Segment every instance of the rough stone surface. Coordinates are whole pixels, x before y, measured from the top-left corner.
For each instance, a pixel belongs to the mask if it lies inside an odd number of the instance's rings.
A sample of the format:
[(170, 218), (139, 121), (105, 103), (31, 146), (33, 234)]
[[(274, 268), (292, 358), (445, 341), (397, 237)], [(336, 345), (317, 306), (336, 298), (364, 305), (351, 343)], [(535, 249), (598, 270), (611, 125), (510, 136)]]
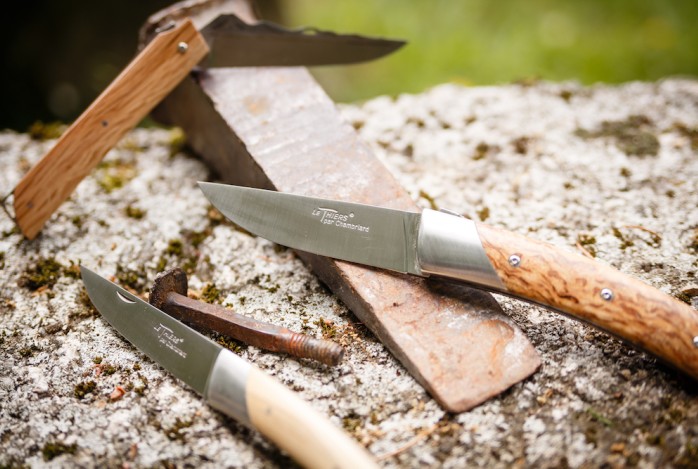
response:
[[(280, 379), (362, 443), (387, 467), (497, 467), (698, 466), (698, 401), (695, 384), (603, 333), (539, 307), (498, 296), (505, 309), (530, 338), (544, 359), (539, 373), (468, 413), (446, 414), (290, 251), (252, 236), (219, 219), (196, 187), (195, 180), (210, 178), (207, 170), (197, 159), (178, 150), (175, 130), (137, 130), (128, 135), (61, 208), (35, 242), (23, 241), (8, 218), (0, 215), (0, 466), (263, 467), (290, 465), (289, 459), (258, 435), (210, 409), (197, 395), (132, 347), (90, 308), (74, 265), (81, 263), (144, 296), (158, 270), (179, 265), (190, 271), (190, 294), (204, 295), (243, 313), (317, 336), (331, 336), (348, 348), (343, 365), (333, 368), (260, 351), (251, 347), (235, 347), (239, 354)], [(600, 260), (698, 306), (698, 81), (669, 80), (657, 83), (631, 83), (616, 87), (539, 83), (480, 88), (443, 85), (417, 96), (381, 97), (360, 105), (342, 106), (342, 113), (420, 205), (443, 207), (571, 249), (586, 249)], [(33, 140), (28, 135), (0, 132), (0, 192), (7, 193), (54, 142)], [(221, 295), (210, 295), (213, 284)]]

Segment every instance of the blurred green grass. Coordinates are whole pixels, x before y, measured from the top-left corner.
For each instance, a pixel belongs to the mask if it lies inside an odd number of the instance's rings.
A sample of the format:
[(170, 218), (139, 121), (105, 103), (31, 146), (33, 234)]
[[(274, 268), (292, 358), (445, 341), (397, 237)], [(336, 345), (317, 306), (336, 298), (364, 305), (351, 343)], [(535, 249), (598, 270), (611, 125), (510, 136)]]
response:
[[(674, 74), (698, 77), (698, 0), (257, 0), (264, 17), (290, 27), (311, 25), (321, 29), (407, 39), (408, 45), (389, 57), (362, 65), (320, 68), (313, 71), (334, 100), (349, 103), (385, 94), (416, 93), (441, 83), (456, 82), (472, 85), (489, 85), (536, 78), (555, 81), (576, 80), (586, 84), (597, 82), (615, 83), (636, 80), (654, 81)], [(148, 16), (174, 0), (127, 0), (106, 5), (88, 0), (36, 0), (32, 2), (9, 2), (6, 14), (0, 17), (0, 89), (5, 90), (0, 108), (0, 127), (26, 131), (36, 120), (71, 122), (80, 114), (132, 59), (137, 43), (137, 31)]]
[(406, 39), (409, 44), (393, 55), (369, 64), (345, 67), (316, 69), (312, 71), (335, 100), (349, 102), (384, 94), (396, 95), (403, 92), (418, 92), (443, 82), (456, 82), (473, 85), (498, 84), (535, 78), (554, 81), (575, 80), (587, 84), (598, 82), (615, 83), (636, 80), (653, 81), (669, 76), (681, 75), (698, 76), (698, 0), (692, 0), (441, 0), (337, 0), (322, 2), (310, 0), (285, 0), (279, 6), (286, 25), (312, 25), (324, 29)]

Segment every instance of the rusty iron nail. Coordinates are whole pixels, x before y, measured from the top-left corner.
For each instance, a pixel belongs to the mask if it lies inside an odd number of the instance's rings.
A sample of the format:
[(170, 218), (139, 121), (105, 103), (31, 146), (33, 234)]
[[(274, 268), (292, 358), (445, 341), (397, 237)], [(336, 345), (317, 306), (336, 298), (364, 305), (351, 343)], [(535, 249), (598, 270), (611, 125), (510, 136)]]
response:
[(151, 289), (149, 299), (150, 304), (176, 319), (200, 329), (218, 332), (250, 345), (266, 350), (285, 353), (302, 358), (310, 358), (328, 365), (337, 365), (342, 359), (345, 350), (337, 343), (321, 339), (316, 339), (304, 334), (294, 332), (286, 328), (263, 322), (238, 314), (227, 308), (198, 301), (187, 297), (188, 284), (186, 273), (178, 268), (158, 273)]

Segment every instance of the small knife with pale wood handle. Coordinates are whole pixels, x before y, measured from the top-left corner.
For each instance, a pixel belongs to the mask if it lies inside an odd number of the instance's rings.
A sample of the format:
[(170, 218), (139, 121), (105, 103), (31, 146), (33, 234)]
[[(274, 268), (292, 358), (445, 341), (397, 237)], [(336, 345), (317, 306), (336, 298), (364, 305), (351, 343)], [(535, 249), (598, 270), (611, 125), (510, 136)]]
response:
[(361, 264), (422, 276), (439, 276), (459, 280), (546, 306), (604, 330), (654, 355), (694, 378), (698, 378), (698, 311), (652, 287), (599, 262), (539, 241), (469, 220), (458, 215), (426, 209), (421, 214), (372, 206), (227, 185), (199, 182), (206, 197), (228, 218), (246, 230), (288, 247)]
[(373, 468), (378, 466), (366, 450), (297, 395), (279, 382), (233, 353), (208, 339), (187, 326), (88, 269), (81, 266), (81, 275), (90, 299), (96, 308), (119, 333), (144, 353), (204, 397), (211, 406), (253, 429), (258, 430), (304, 466), (311, 468)]

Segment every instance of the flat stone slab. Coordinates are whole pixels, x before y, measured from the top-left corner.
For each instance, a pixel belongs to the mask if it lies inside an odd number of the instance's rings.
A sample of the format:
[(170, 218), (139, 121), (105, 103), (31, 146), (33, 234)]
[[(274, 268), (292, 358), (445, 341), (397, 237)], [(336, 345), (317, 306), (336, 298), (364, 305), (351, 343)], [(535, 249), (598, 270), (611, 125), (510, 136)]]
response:
[[(213, 212), (195, 183), (210, 176), (204, 164), (179, 149), (180, 135), (174, 130), (136, 130), (130, 133), (60, 209), (36, 241), (24, 242), (7, 217), (0, 216), (0, 445), (0, 466), (119, 466), (286, 467), (291, 461), (257, 434), (213, 411), (194, 393), (123, 340), (88, 304), (74, 265), (81, 263), (141, 294), (146, 292), (158, 270), (176, 266), (188, 268), (191, 293), (234, 307), (235, 311), (317, 336), (331, 337), (346, 346), (345, 362), (336, 369), (235, 345), (237, 352), (288, 385), (364, 445), (387, 467), (631, 466), (698, 465), (698, 402), (695, 384), (608, 335), (539, 307), (496, 295), (508, 316), (525, 332), (542, 357), (542, 368), (532, 377), (470, 411), (459, 414), (445, 412), (376, 339), (291, 251), (240, 231)], [(420, 95), (376, 98), (361, 105), (341, 106), (342, 114), (419, 205), (454, 209), (474, 218), (572, 249), (582, 249), (617, 268), (698, 306), (698, 81), (668, 80), (662, 82), (586, 87), (571, 83), (539, 83), (477, 88), (442, 85)], [(54, 143), (4, 131), (0, 136), (0, 192), (7, 193), (21, 177)]]

